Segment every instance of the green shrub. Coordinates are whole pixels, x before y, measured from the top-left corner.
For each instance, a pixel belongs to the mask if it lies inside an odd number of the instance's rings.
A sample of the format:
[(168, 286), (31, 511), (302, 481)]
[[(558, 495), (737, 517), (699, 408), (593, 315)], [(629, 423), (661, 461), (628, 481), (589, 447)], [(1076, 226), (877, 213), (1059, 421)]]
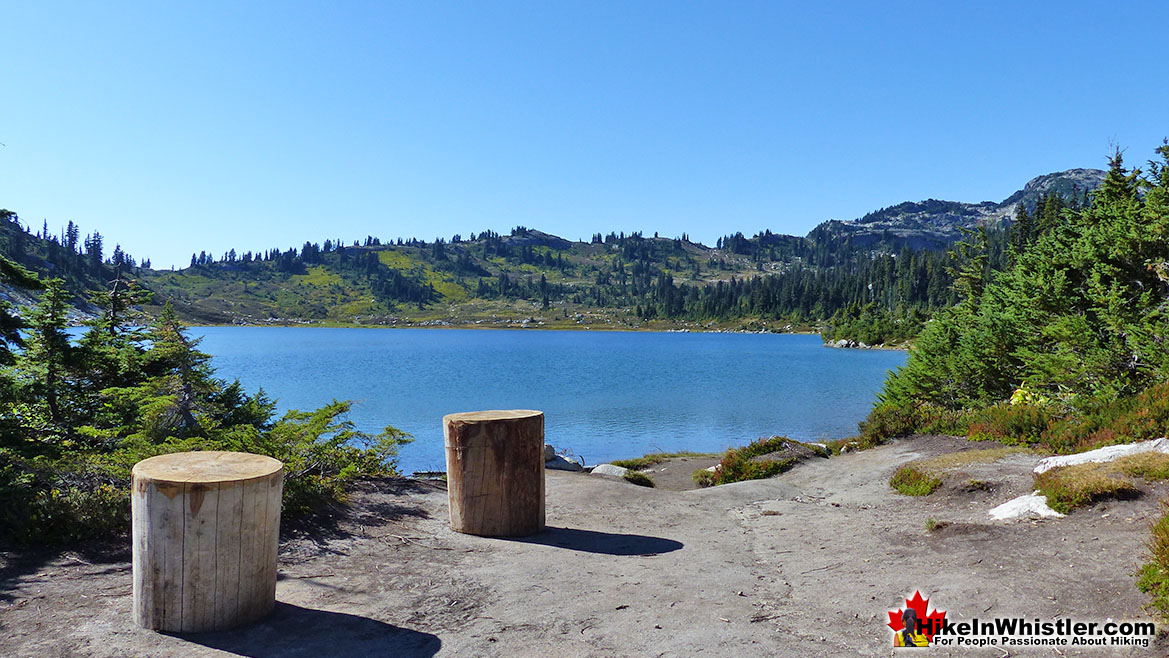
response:
[(808, 456), (830, 457), (831, 450), (817, 445), (804, 443), (785, 437), (776, 436), (769, 438), (762, 438), (743, 447), (730, 449), (725, 453), (716, 471), (712, 472), (702, 469), (695, 472), (693, 478), (701, 486), (710, 486), (748, 480), (769, 478), (784, 472)]
[(884, 402), (875, 406), (866, 419), (859, 424), (858, 447), (862, 449), (870, 448), (885, 442), (890, 439), (917, 434), (964, 434), (966, 425), (962, 421), (962, 413), (929, 404), (916, 402), (906, 403), (894, 403)]
[(912, 496), (925, 496), (934, 492), (942, 483), (941, 479), (910, 463), (899, 468), (890, 479), (890, 486), (902, 494)]
[(692, 478), (699, 487), (708, 487), (716, 485), (716, 473), (703, 468), (697, 470), (692, 474)]
[(291, 411), (265, 432), (251, 425), (235, 427), (216, 438), (193, 437), (152, 442), (140, 437), (125, 440), (112, 452), (84, 454), (75, 451), (56, 457), (20, 458), (10, 451), (0, 450), (0, 493), (6, 503), (0, 507), (0, 528), (15, 541), (27, 544), (65, 544), (87, 539), (113, 537), (128, 532), (130, 517), (130, 470), (138, 461), (160, 454), (198, 450), (228, 450), (268, 455), (285, 463), (282, 516), (286, 522), (343, 499), (346, 486), (361, 477), (397, 475), (395, 459), (398, 447), (410, 440), (407, 434), (389, 426), (379, 437), (357, 432), (346, 418), (351, 403), (336, 401), (312, 412)]
[(999, 404), (968, 412), (962, 415), (962, 424), (966, 425), (966, 435), (973, 440), (991, 440), (1010, 445), (1039, 443), (1054, 419), (1049, 407), (1027, 404)]

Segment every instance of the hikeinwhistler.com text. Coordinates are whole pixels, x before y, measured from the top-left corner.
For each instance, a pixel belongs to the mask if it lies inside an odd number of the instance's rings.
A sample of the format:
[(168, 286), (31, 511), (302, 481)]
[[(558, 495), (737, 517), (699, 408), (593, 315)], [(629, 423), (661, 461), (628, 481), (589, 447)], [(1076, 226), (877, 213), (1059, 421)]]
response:
[(1138, 647), (1149, 647), (1156, 634), (1156, 623), (1148, 621), (1078, 621), (1066, 618), (1055, 620), (1028, 619), (1016, 617), (954, 622), (948, 619), (925, 622), (934, 625), (933, 645), (938, 646), (972, 647), (1067, 646)]

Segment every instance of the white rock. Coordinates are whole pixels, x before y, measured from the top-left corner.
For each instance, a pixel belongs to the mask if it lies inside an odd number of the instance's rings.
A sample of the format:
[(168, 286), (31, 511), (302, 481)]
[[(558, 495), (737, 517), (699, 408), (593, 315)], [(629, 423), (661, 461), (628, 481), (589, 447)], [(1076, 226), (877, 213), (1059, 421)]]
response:
[(717, 464), (706, 468), (706, 470), (713, 473), (718, 471), (720, 465)]
[(546, 461), (545, 466), (548, 469), (570, 471), (580, 471), (584, 469), (581, 464), (575, 461), (568, 460), (562, 456), (557, 455), (551, 460)]
[(606, 463), (595, 466), (592, 470), (592, 474), (605, 475), (620, 477), (623, 477), (630, 469)]
[(1154, 440), (1130, 444), (1109, 446), (1077, 454), (1051, 457), (1040, 460), (1034, 469), (1034, 473), (1039, 474), (1058, 467), (1087, 463), (1110, 462), (1125, 456), (1147, 452), (1157, 452), (1169, 454), (1169, 438), (1160, 438)]
[(556, 455), (555, 448), (549, 444), (544, 444), (544, 456), (546, 462), (555, 459)]
[(1050, 517), (1061, 518), (1066, 516), (1048, 507), (1045, 496), (1034, 493), (1030, 495), (1024, 495), (1002, 504), (990, 510), (989, 514), (992, 519), (999, 520), (1038, 517)]

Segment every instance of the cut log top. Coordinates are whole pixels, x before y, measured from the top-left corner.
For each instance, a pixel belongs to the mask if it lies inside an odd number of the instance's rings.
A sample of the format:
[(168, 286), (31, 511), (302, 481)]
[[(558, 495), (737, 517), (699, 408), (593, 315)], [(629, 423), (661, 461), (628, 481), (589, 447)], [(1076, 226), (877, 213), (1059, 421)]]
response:
[(443, 425), (451, 423), (472, 424), (499, 421), (509, 421), (530, 418), (543, 415), (542, 411), (522, 410), (492, 410), (456, 413), (443, 416)]
[(217, 451), (201, 451), (165, 454), (139, 461), (131, 470), (135, 479), (174, 483), (215, 483), (240, 482), (273, 476), (284, 468), (282, 462), (270, 457), (248, 453)]

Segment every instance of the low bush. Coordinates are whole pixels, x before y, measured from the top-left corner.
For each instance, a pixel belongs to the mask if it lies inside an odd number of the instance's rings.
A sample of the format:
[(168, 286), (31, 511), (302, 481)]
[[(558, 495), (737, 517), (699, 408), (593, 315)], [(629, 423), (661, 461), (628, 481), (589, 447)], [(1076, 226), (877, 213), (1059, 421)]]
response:
[(981, 409), (962, 413), (959, 425), (964, 425), (966, 436), (973, 440), (991, 440), (1010, 445), (1027, 445), (1039, 443), (1054, 419), (1050, 407), (1028, 404), (999, 404)]
[(716, 485), (716, 473), (704, 468), (696, 470), (692, 475), (692, 478), (699, 487), (708, 487)]
[(707, 486), (772, 477), (789, 469), (800, 461), (811, 456), (829, 457), (831, 451), (818, 445), (804, 443), (785, 437), (778, 436), (759, 440), (739, 448), (732, 448), (725, 453), (716, 470), (712, 472), (703, 469), (694, 474), (695, 481), (702, 486)]

